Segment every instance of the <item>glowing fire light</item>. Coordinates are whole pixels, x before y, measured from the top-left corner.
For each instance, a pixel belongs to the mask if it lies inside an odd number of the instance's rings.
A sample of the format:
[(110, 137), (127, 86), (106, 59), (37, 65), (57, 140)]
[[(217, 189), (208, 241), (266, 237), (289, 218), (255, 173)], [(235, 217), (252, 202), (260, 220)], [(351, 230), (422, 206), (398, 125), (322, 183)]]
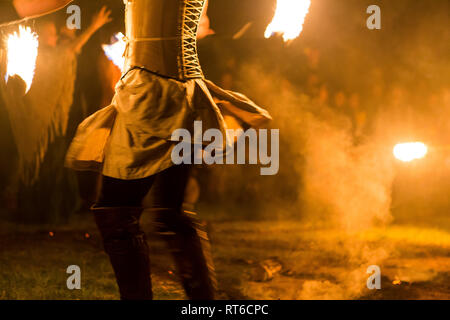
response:
[(277, 0), (277, 4), (275, 14), (272, 21), (268, 26), (265, 32), (265, 37), (270, 38), (274, 34), (282, 34), (285, 42), (297, 38), (301, 33), (303, 29), (303, 25), (311, 4), (311, 0)]
[(428, 151), (428, 150), (427, 146), (423, 143), (419, 142), (413, 142), (409, 143), (405, 143), (397, 144), (394, 148), (393, 152), (395, 157), (399, 160), (403, 161), (404, 162), (410, 162), (414, 160), (423, 158), (427, 155)]
[(120, 32), (115, 35), (114, 36), (115, 42), (109, 45), (102, 45), (103, 51), (104, 49), (105, 55), (109, 58), (107, 59), (111, 60), (122, 72), (124, 67), (125, 61), (124, 53), (126, 48), (126, 43), (124, 39), (124, 35)]
[(15, 75), (20, 76), (26, 84), (26, 92), (28, 92), (31, 86), (34, 76), (39, 43), (38, 41), (38, 37), (29, 27), (19, 26), (19, 33), (15, 32), (8, 37), (7, 42), (7, 69), (6, 80)]

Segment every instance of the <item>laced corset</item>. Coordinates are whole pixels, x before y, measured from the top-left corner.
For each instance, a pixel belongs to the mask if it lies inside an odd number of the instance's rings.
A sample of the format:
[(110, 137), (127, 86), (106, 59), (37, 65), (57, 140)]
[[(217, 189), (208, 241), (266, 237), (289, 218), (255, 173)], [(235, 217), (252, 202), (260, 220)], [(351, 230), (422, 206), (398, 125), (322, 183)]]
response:
[(126, 7), (126, 33), (127, 49), (125, 53), (125, 71), (135, 68), (142, 68), (166, 77), (184, 80), (204, 77), (199, 62), (197, 52), (197, 33), (198, 27), (206, 0), (124, 0)]

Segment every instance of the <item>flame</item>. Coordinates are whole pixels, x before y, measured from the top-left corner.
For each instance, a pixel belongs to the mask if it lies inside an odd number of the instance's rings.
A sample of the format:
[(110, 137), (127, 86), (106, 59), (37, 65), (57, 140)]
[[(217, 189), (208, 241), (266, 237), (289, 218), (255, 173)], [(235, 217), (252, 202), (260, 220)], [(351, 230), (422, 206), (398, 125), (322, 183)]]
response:
[(395, 157), (399, 160), (406, 162), (410, 162), (414, 160), (423, 158), (427, 155), (428, 151), (428, 147), (424, 143), (420, 142), (413, 142), (409, 143), (405, 143), (397, 144), (394, 148), (393, 153)]
[(303, 25), (311, 4), (311, 0), (277, 0), (276, 10), (272, 22), (268, 26), (265, 32), (265, 37), (270, 38), (274, 34), (282, 34), (285, 42), (297, 38), (301, 33), (303, 29)]
[(112, 37), (116, 40), (111, 44), (109, 45), (104, 44), (102, 47), (105, 53), (105, 54), (108, 58), (110, 60), (123, 72), (125, 61), (124, 53), (126, 48), (126, 43), (124, 39), (124, 35), (120, 32), (116, 34)]
[(11, 76), (18, 75), (26, 82), (26, 92), (28, 92), (33, 81), (39, 44), (38, 37), (29, 27), (19, 26), (19, 31), (9, 35), (7, 42), (7, 65), (6, 82)]

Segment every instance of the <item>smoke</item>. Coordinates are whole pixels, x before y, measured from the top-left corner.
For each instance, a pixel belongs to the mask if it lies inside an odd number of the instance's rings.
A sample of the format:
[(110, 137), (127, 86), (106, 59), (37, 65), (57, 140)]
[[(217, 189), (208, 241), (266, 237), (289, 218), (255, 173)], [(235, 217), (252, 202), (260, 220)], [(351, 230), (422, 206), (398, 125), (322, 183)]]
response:
[(375, 137), (372, 137), (360, 145), (355, 146), (348, 131), (344, 128), (334, 125), (325, 119), (305, 114), (305, 120), (304, 127), (306, 136), (304, 148), (305, 160), (304, 170), (305, 188), (302, 193), (304, 201), (308, 203), (308, 211), (316, 211), (318, 207), (323, 209), (322, 216), (331, 220), (332, 224), (340, 227), (348, 232), (361, 231), (373, 227), (375, 223), (386, 223), (390, 221), (391, 188), (393, 180), (393, 170), (389, 152), (385, 156), (386, 151)]
[[(447, 33), (441, 33), (440, 18), (448, 5), (442, 1), (433, 8), (426, 1), (382, 1), (384, 10), (382, 31), (369, 34), (362, 24), (361, 14), (366, 8), (365, 4), (345, 4), (324, 0), (312, 9), (299, 44), (303, 41), (301, 48), (278, 47), (276, 42), (265, 43), (251, 42), (258, 49), (249, 54), (246, 49), (231, 65), (224, 83), (246, 94), (271, 113), (274, 119), (272, 127), (280, 130), (280, 169), (277, 176), (260, 178), (252, 168), (242, 166), (214, 171), (214, 188), (219, 188), (213, 200), (225, 195), (229, 203), (252, 204), (235, 214), (252, 210), (252, 215), (286, 223), (290, 219), (301, 219), (305, 227), (297, 232), (313, 232), (311, 243), (297, 238), (298, 246), (292, 253), (298, 264), (289, 267), (302, 282), (301, 289), (283, 287), (290, 299), (343, 299), (360, 298), (366, 295), (367, 268), (372, 265), (384, 266), (386, 259), (394, 254), (392, 246), (381, 240), (386, 227), (401, 215), (406, 222), (418, 225), (417, 215), (435, 216), (439, 205), (444, 218), (448, 216), (450, 179), (450, 157), (437, 156), (434, 147), (425, 161), (404, 165), (393, 160), (392, 147), (399, 142), (422, 141), (428, 144), (448, 145), (447, 138), (450, 131), (447, 119), (450, 113), (448, 99), (448, 61), (444, 59), (448, 43), (430, 35), (447, 38)], [(333, 101), (341, 89), (344, 93), (346, 110)], [(366, 121), (372, 123), (369, 129), (361, 129), (355, 123)], [(443, 85), (447, 88), (433, 98), (433, 91), (439, 91)], [(322, 82), (334, 87), (333, 96)], [(369, 235), (375, 230), (382, 236), (374, 238)], [(433, 19), (422, 19), (425, 11)], [(244, 60), (253, 62), (237, 67)], [(260, 297), (266, 297), (270, 293), (264, 292)], [(445, 163), (447, 174), (441, 169)]]
[(265, 72), (254, 66), (245, 66), (240, 74), (245, 75), (241, 85), (244, 92), (250, 92), (252, 97), (256, 97), (267, 106), (274, 119), (271, 127), (280, 129), (280, 156), (283, 160), (280, 166), (285, 166), (284, 173), (291, 177), (286, 183), (297, 186), (298, 204), (304, 207), (303, 213), (307, 219), (326, 220), (328, 225), (338, 227), (350, 232), (362, 231), (374, 226), (388, 223), (391, 219), (390, 211), (392, 186), (394, 175), (390, 141), (386, 141), (382, 128), (376, 129), (361, 141), (355, 141), (351, 122), (348, 117), (313, 98), (307, 96), (301, 92), (291, 83), (279, 75)]
[[(295, 189), (296, 197), (290, 201), (271, 203), (264, 203), (269, 212), (283, 211), (291, 213), (319, 230), (329, 230), (339, 235), (339, 241), (325, 241), (320, 245), (326, 250), (342, 257), (343, 271), (336, 274), (334, 282), (313, 280), (306, 280), (301, 291), (296, 298), (303, 299), (342, 299), (359, 297), (366, 285), (367, 275), (366, 270), (369, 265), (380, 265), (389, 255), (389, 248), (379, 248), (361, 239), (360, 234), (375, 227), (383, 227), (392, 220), (390, 209), (394, 170), (390, 146), (387, 141), (382, 126), (373, 129), (371, 133), (359, 141), (355, 140), (353, 127), (349, 117), (338, 110), (330, 108), (320, 97), (309, 97), (303, 93), (281, 75), (265, 71), (253, 65), (246, 65), (240, 72), (243, 77), (238, 87), (267, 106), (274, 119), (271, 127), (280, 129), (280, 176), (275, 180), (263, 183), (259, 194), (270, 193), (273, 198), (283, 198), (282, 194), (275, 196), (281, 185), (287, 185)], [(384, 120), (376, 123), (384, 124)]]

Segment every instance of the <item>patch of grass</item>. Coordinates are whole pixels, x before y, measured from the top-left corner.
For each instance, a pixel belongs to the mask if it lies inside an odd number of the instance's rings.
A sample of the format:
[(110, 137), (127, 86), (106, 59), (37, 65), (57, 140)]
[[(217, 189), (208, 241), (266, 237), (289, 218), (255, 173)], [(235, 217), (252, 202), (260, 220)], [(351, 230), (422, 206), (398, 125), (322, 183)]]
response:
[[(444, 230), (395, 225), (386, 229), (375, 229), (349, 236), (337, 230), (315, 228), (296, 221), (227, 221), (215, 219), (209, 223), (213, 252), (222, 299), (306, 299), (314, 298), (347, 299), (415, 299), (419, 298), (450, 299), (450, 283), (447, 278), (450, 271), (450, 234)], [(4, 224), (0, 226), (0, 299), (120, 299), (112, 270), (91, 217), (82, 215), (67, 226), (18, 227)], [(185, 295), (177, 279), (173, 263), (164, 244), (158, 239), (150, 235), (153, 286), (155, 299), (186, 299)], [(255, 266), (267, 259), (274, 259), (282, 264), (282, 271), (269, 282), (254, 282), (253, 274)], [(368, 276), (366, 270), (369, 264), (380, 264), (383, 277), (383, 290), (371, 291), (364, 287)], [(79, 265), (82, 271), (82, 290), (68, 290), (66, 286), (67, 275), (66, 270), (69, 265)], [(401, 279), (401, 284), (393, 285), (394, 279)]]

